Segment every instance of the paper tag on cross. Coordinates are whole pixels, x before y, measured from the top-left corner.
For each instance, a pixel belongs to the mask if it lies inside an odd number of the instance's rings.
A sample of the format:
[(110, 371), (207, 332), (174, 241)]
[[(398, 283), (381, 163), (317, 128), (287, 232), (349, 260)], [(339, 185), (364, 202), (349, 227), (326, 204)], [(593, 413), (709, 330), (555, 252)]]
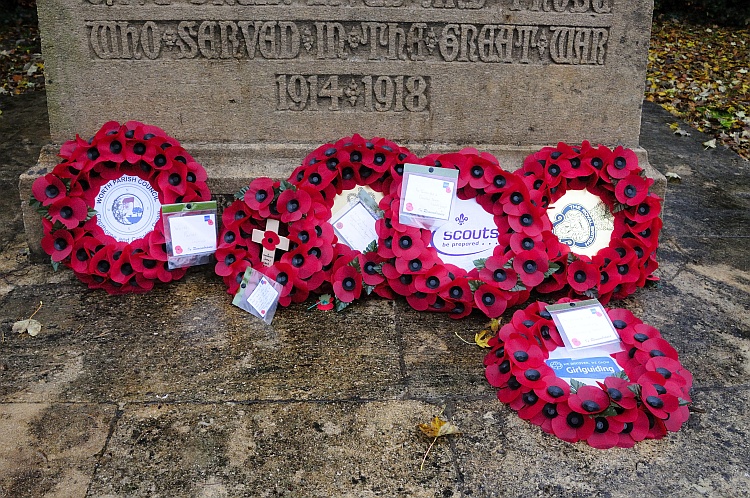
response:
[[(277, 249), (287, 251), (289, 248), (289, 239), (278, 234), (279, 228), (279, 220), (267, 219), (265, 232), (255, 228), (252, 233), (252, 241), (261, 244), (263, 248), (261, 259), (262, 264), (267, 267), (271, 267), (274, 263), (275, 259), (275, 253)], [(279, 241), (272, 249), (267, 248), (264, 242), (271, 244), (275, 241), (271, 238), (266, 241), (268, 231), (274, 233), (278, 237)]]

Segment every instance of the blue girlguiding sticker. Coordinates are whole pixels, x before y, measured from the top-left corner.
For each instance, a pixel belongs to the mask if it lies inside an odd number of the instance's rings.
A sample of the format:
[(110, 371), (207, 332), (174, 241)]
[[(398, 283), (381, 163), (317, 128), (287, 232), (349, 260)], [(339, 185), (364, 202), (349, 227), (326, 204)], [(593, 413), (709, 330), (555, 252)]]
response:
[(592, 357), (588, 358), (556, 358), (546, 360), (546, 364), (553, 369), (558, 377), (565, 379), (590, 379), (603, 381), (607, 377), (616, 375), (622, 370), (614, 360), (610, 357)]

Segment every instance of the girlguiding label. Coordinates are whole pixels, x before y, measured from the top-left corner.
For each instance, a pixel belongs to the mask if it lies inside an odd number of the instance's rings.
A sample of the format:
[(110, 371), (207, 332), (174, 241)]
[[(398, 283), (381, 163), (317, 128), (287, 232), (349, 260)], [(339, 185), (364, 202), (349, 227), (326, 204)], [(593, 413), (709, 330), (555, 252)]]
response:
[(586, 190), (569, 190), (556, 202), (549, 206), (547, 213), (553, 225), (553, 232), (561, 242), (571, 247), (571, 251), (578, 255), (593, 256), (601, 249), (608, 247), (614, 227), (614, 217), (607, 207), (600, 198)]
[(161, 206), (158, 198), (158, 194), (152, 187), (149, 182), (135, 176), (125, 175), (117, 179), (110, 181), (102, 186), (95, 200), (94, 208), (97, 212), (97, 223), (105, 233), (120, 242), (129, 243), (143, 237), (152, 231), (159, 218)]
[(610, 357), (590, 357), (586, 358), (551, 358), (545, 361), (550, 368), (554, 370), (555, 374), (568, 382), (572, 379), (576, 379), (588, 385), (595, 385), (597, 381), (602, 382), (607, 377), (616, 375), (622, 370), (618, 364)]
[(456, 199), (451, 208), (449, 220), (432, 233), (431, 246), (436, 248), (442, 262), (456, 265), (468, 271), (474, 269), (474, 260), (488, 257), (492, 255), (494, 249), (498, 244), (498, 238), (499, 234), (492, 215), (487, 212), (473, 199), (466, 200)]

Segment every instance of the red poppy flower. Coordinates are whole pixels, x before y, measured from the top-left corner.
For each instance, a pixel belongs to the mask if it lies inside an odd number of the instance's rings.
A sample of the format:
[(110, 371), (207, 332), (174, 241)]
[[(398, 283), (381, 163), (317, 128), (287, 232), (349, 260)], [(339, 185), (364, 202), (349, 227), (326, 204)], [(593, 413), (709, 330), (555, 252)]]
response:
[(263, 233), (262, 246), (266, 249), (272, 251), (277, 247), (280, 242), (280, 236), (275, 232), (271, 231), (267, 231)]
[[(431, 235), (428, 230), (420, 230), (415, 228), (409, 227), (405, 232), (396, 232), (391, 247), (396, 258), (410, 260), (417, 258), (424, 252), (429, 243), (429, 239)], [(425, 237), (422, 232), (426, 233)]]
[(625, 410), (630, 410), (636, 408), (637, 404), (635, 394), (627, 387), (631, 384), (624, 379), (617, 377), (606, 377), (603, 383), (598, 383), (599, 385), (609, 397), (610, 400)]
[(567, 281), (571, 288), (577, 292), (582, 293), (594, 287), (600, 280), (600, 274), (598, 268), (592, 263), (590, 259), (584, 256), (580, 256), (577, 260), (573, 261), (568, 267), (567, 274), (568, 276)]
[(540, 398), (547, 403), (558, 403), (565, 404), (570, 395), (570, 388), (569, 384), (559, 377), (555, 376), (547, 376), (543, 378), (544, 380), (544, 385), (540, 388), (536, 389), (535, 391)]
[(644, 178), (639, 175), (633, 174), (620, 180), (617, 184), (615, 190), (615, 196), (620, 203), (630, 206), (636, 206), (642, 203), (648, 197), (648, 189), (654, 180)]
[(506, 267), (509, 258), (505, 256), (499, 257), (494, 255), (486, 259), (483, 269), (479, 271), (479, 277), (482, 281), (501, 289), (509, 291), (517, 285), (518, 276), (515, 270), (511, 267)]
[(519, 382), (526, 387), (532, 389), (537, 390), (546, 388), (546, 377), (555, 377), (554, 371), (544, 363), (541, 364), (536, 366), (530, 366), (517, 372), (516, 376)]
[(310, 277), (315, 273), (321, 271), (323, 266), (322, 261), (313, 255), (308, 254), (308, 246), (299, 246), (299, 247), (282, 255), (280, 261), (290, 264), (302, 280)]
[(641, 364), (645, 364), (651, 358), (659, 356), (665, 356), (678, 361), (678, 353), (667, 341), (662, 338), (652, 338), (640, 343), (636, 342), (635, 346), (638, 350), (634, 353), (636, 358)]
[(362, 279), (356, 269), (348, 265), (344, 265), (335, 272), (333, 276), (333, 287), (334, 293), (339, 300), (349, 303), (360, 297), (362, 290)]
[(414, 309), (418, 311), (424, 311), (426, 310), (435, 303), (438, 297), (437, 293), (425, 293), (417, 291), (412, 294), (406, 296), (406, 299), (409, 305)]
[(483, 284), (474, 292), (474, 299), (475, 303), (488, 317), (493, 318), (499, 317), (505, 310), (507, 306), (507, 300), (505, 296), (505, 292), (489, 284)]
[(590, 415), (596, 414), (605, 410), (609, 405), (609, 397), (607, 393), (598, 387), (586, 385), (579, 388), (576, 394), (571, 394), (568, 403), (571, 409), (579, 413)]
[(186, 179), (187, 173), (187, 166), (179, 162), (175, 162), (170, 168), (159, 172), (156, 177), (156, 182), (161, 195), (167, 200), (172, 196), (176, 198), (185, 194), (187, 190), (187, 183)]
[(395, 262), (396, 268), (399, 272), (417, 274), (425, 272), (429, 270), (439, 263), (441, 262), (438, 257), (436, 251), (430, 248), (426, 248), (420, 255), (410, 260), (402, 259), (404, 258), (397, 258)]
[[(545, 404), (538, 396), (534, 390), (529, 390), (528, 392), (524, 392), (516, 401), (516, 405), (514, 407), (518, 412), (519, 418), (526, 420), (530, 420), (536, 417), (544, 408)], [(522, 401), (520, 405), (517, 404), (518, 400)]]
[(657, 373), (653, 372), (647, 372), (637, 379), (638, 384), (641, 385), (641, 398), (643, 401), (643, 405), (651, 414), (660, 419), (666, 419), (670, 414), (678, 409), (679, 405), (679, 395), (674, 393), (680, 393), (679, 387), (669, 381), (665, 382), (663, 377)]
[(574, 411), (566, 404), (557, 404), (557, 416), (552, 420), (551, 424), (554, 434), (562, 440), (573, 443), (582, 440), (587, 440), (593, 433), (596, 427), (594, 419), (581, 413)]
[(616, 421), (611, 417), (594, 417), (594, 423), (595, 425), (593, 433), (588, 437), (587, 442), (590, 446), (599, 449), (608, 449), (617, 446), (620, 440), (620, 434), (625, 427), (625, 423)]
[(296, 221), (302, 218), (310, 209), (312, 202), (310, 195), (306, 190), (302, 189), (293, 190), (287, 189), (282, 192), (279, 196), (276, 205), (278, 210), (281, 215), (281, 221), (288, 223)]
[(523, 393), (528, 391), (517, 379), (514, 375), (511, 375), (505, 385), (500, 387), (497, 393), (497, 396), (500, 401), (507, 404), (512, 404), (514, 400), (518, 399)]
[(304, 286), (301, 281), (297, 278), (295, 269), (288, 264), (283, 262), (278, 262), (271, 267), (263, 267), (261, 270), (264, 274), (281, 285), (282, 289), (279, 295), (279, 304), (285, 306), (291, 303), (292, 299), (290, 295), (296, 287)]
[(62, 261), (70, 255), (73, 249), (74, 244), (73, 235), (67, 230), (61, 229), (50, 233), (46, 233), (42, 239), (41, 244), (44, 251), (51, 256), (52, 261), (58, 262)]
[(420, 274), (415, 277), (414, 284), (416, 290), (425, 293), (433, 293), (438, 292), (445, 288), (451, 281), (447, 268), (442, 265), (433, 266), (433, 267), (425, 273)]
[(544, 208), (538, 207), (530, 203), (523, 204), (524, 208), (519, 215), (508, 215), (508, 221), (509, 225), (514, 231), (523, 233), (532, 237), (540, 235), (546, 230), (551, 230), (551, 224), (548, 217), (544, 215)]
[(49, 205), (49, 214), (53, 222), (59, 222), (67, 228), (71, 229), (76, 227), (88, 217), (88, 208), (86, 204), (82, 199), (73, 197), (63, 197)]
[(632, 208), (634, 209), (628, 209), (624, 211), (625, 216), (637, 223), (642, 223), (650, 221), (659, 216), (661, 209), (661, 198), (660, 198), (653, 194), (649, 194), (637, 205)]
[(465, 274), (457, 274), (449, 269), (449, 277), (452, 272), (454, 277), (451, 282), (439, 291), (440, 296), (447, 301), (460, 302), (468, 303), (473, 301), (473, 294), (470, 287), (468, 279)]
[(65, 186), (61, 180), (56, 176), (52, 174), (47, 174), (47, 175), (37, 178), (32, 185), (32, 193), (37, 200), (42, 203), (43, 206), (47, 206), (59, 199), (65, 196), (67, 191)]
[(217, 262), (215, 266), (215, 271), (218, 276), (227, 276), (235, 273), (236, 265), (242, 261), (243, 257), (246, 253), (246, 251), (238, 247), (230, 247), (217, 249), (215, 255)]
[(131, 255), (126, 249), (113, 261), (110, 273), (110, 276), (112, 280), (123, 285), (127, 283), (132, 279), (134, 279), (136, 274), (131, 262)]
[(637, 416), (634, 421), (625, 423), (623, 428), (620, 433), (617, 445), (618, 447), (629, 448), (633, 447), (635, 443), (645, 439), (649, 431), (649, 418), (643, 410), (637, 410)]
[(659, 374), (667, 380), (674, 382), (681, 388), (683, 393), (681, 396), (684, 399), (689, 399), (689, 391), (693, 383), (693, 378), (691, 373), (682, 366), (680, 362), (671, 358), (658, 356), (650, 359), (645, 365), (644, 369), (648, 372), (654, 372)]
[(246, 205), (253, 210), (258, 211), (269, 206), (273, 200), (275, 195), (274, 188), (275, 184), (273, 180), (269, 178), (257, 178), (250, 182), (248, 189), (245, 193), (243, 199)]
[(533, 287), (541, 283), (544, 279), (544, 274), (549, 268), (549, 264), (543, 252), (537, 248), (529, 251), (522, 251), (515, 256), (513, 262), (513, 268), (519, 276), (521, 280), (526, 286)]
[(638, 173), (641, 170), (638, 164), (638, 159), (634, 151), (625, 148), (619, 145), (617, 148), (613, 150), (606, 165), (606, 171), (612, 178), (621, 179), (626, 177), (634, 172)]

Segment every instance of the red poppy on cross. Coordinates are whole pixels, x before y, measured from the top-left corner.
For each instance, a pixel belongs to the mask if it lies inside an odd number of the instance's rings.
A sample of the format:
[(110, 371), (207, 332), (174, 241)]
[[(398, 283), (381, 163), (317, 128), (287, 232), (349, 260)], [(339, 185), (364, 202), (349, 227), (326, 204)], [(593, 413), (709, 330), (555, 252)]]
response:
[(261, 244), (263, 248), (261, 259), (262, 264), (267, 267), (271, 267), (274, 263), (275, 259), (275, 253), (277, 249), (287, 251), (289, 248), (289, 238), (278, 235), (279, 225), (279, 221), (272, 219), (266, 219), (266, 230), (264, 231), (255, 228), (252, 233), (252, 241)]

